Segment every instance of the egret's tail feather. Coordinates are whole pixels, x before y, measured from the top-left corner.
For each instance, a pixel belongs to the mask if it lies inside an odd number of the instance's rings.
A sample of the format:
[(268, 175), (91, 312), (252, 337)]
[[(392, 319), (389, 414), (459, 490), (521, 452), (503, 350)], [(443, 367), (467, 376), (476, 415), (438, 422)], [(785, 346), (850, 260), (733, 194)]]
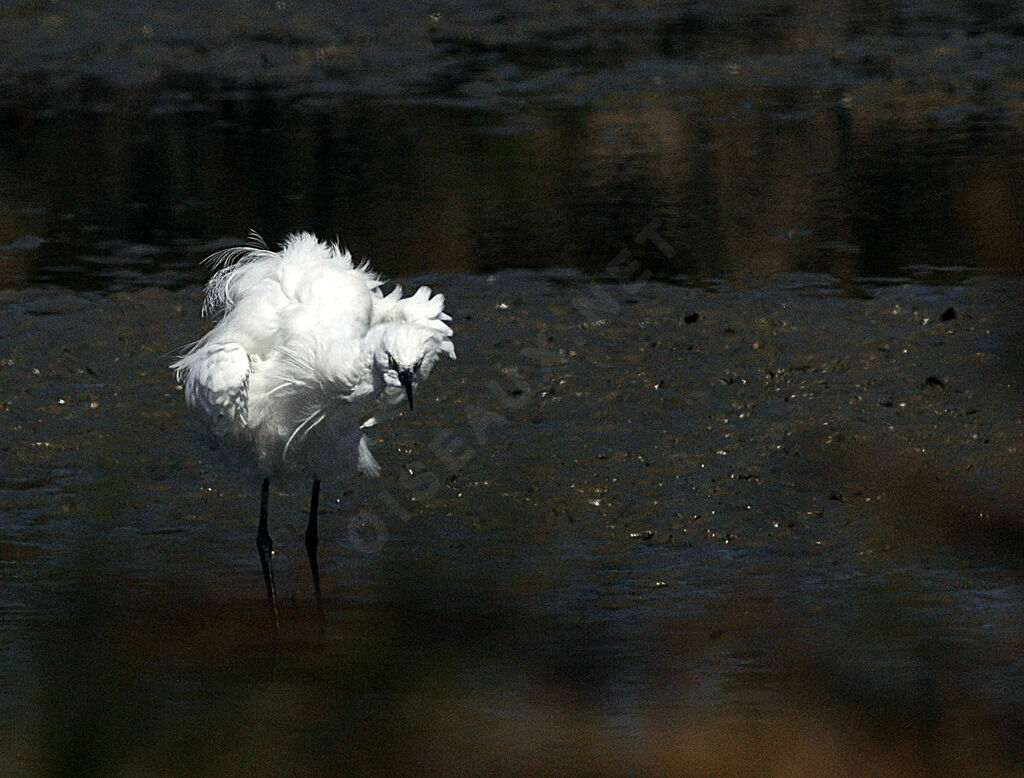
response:
[(380, 466), (370, 451), (366, 435), (361, 435), (358, 448), (358, 470), (365, 475), (371, 477), (378, 477), (381, 472)]

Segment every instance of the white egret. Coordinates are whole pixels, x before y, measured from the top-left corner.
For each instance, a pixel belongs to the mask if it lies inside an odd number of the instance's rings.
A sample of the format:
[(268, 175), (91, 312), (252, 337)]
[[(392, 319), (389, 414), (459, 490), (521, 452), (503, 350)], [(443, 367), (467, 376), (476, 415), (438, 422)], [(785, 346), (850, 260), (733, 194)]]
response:
[[(199, 412), (216, 441), (252, 462), (262, 478), (257, 546), (275, 626), (277, 611), (268, 510), (270, 478), (303, 475), (313, 480), (305, 542), (319, 610), (322, 616), (318, 556), (318, 503), (321, 477), (340, 478), (357, 471), (373, 477), (381, 471), (369, 448), (364, 430), (380, 421), (387, 406), (405, 399), (412, 410), (417, 390), (442, 354), (456, 358), (443, 297), (424, 286), (404, 299), (400, 285), (386, 295), (380, 290), (383, 282), (365, 262), (356, 266), (349, 252), (306, 233), (291, 234), (276, 253), (253, 232), (252, 245), (219, 251), (205, 260), (217, 270), (207, 285), (203, 314), (218, 321), (171, 366), (183, 385), (187, 404)], [(379, 403), (378, 412), (368, 417), (368, 407)]]

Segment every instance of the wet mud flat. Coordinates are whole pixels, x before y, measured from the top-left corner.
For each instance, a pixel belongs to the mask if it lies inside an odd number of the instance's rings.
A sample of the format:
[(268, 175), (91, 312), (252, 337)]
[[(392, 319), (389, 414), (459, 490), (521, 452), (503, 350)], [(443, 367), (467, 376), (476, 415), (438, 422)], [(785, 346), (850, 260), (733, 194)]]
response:
[(0, 639), (1, 703), (14, 723), (2, 742), (23, 775), (84, 764), (105, 770), (235, 771), (251, 767), (290, 773), (313, 767), (381, 773), (501, 769), (684, 773), (843, 770), (854, 774), (1006, 771), (1020, 759), (1022, 598), (1021, 452), (1024, 439), (1021, 280), (975, 279), (956, 284), (873, 283), (853, 288), (826, 276), (787, 275), (747, 286), (598, 283), (574, 273), (505, 272), (494, 276), (433, 276), (422, 280), (448, 295), (459, 359), (438, 367), (415, 410), (383, 427), (373, 445), (383, 478), (324, 486), (322, 565), (329, 624), (319, 636), (301, 541), (305, 488), (287, 485), (272, 497), (283, 636), (271, 640), (254, 546), (257, 485), (202, 447), (169, 369), (172, 349), (199, 336), (200, 288), (93, 295), (38, 289), (0, 293), (0, 407), (3, 416)]

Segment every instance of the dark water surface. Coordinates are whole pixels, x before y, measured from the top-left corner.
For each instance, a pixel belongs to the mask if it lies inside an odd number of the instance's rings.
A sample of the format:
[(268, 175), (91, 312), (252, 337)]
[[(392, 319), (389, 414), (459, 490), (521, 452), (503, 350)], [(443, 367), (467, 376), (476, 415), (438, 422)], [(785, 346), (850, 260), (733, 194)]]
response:
[[(1019, 771), (1024, 698), (1021, 488), (1024, 294), (1024, 16), (1010, 3), (599, 5), (216, 3), (199, 10), (168, 4), (20, 3), (0, 8), (0, 256), (0, 694), (2, 760), (14, 774), (478, 774), (992, 774)], [(280, 639), (271, 639), (254, 545), (257, 486), (204, 449), (167, 365), (175, 348), (201, 335), (201, 258), (257, 229), (272, 243), (299, 227), (340, 239), (391, 279), (427, 282), (448, 296), (459, 360), (439, 367), (413, 413), (379, 429), (380, 480), (325, 484), (322, 559), (328, 625), (319, 634), (301, 540), (305, 493), (273, 493), (272, 514), (283, 621)]]
[[(263, 2), (211, 4), (206, 14), (169, 2), (154, 10), (116, 4), (24, 4), (5, 12), (0, 80), (0, 247), (7, 287), (47, 283), (97, 290), (199, 282), (198, 255), (258, 228), (272, 243), (301, 226), (338, 237), (390, 274), (564, 266), (600, 272), (628, 245), (656, 276), (761, 278), (782, 270), (825, 271), (841, 277), (901, 275), (909, 265), (1021, 270), (1024, 209), (1021, 68), (1024, 46), (1019, 10), (1011, 3), (916, 3), (899, 8), (738, 3), (656, 8), (644, 2), (566, 10), (556, 4), (368, 7)], [(655, 222), (664, 243), (634, 239)]]

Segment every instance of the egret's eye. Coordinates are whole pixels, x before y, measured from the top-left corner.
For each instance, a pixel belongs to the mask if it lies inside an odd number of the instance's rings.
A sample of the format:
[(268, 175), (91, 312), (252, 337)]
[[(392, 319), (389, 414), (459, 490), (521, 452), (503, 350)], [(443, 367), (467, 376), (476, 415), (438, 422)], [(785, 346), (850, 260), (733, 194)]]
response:
[(391, 370), (398, 371), (398, 365), (396, 361), (393, 356), (389, 355), (388, 358), (388, 365)]

